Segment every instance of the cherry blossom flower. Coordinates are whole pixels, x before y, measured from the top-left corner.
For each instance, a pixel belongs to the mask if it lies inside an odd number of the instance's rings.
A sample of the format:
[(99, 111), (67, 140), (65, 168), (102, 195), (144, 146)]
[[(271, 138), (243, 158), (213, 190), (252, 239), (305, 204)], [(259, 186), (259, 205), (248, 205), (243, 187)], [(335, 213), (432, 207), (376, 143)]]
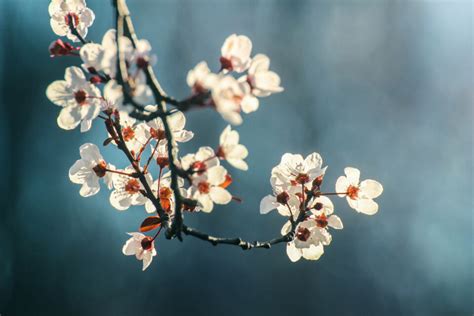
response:
[(229, 124), (220, 135), (220, 143), (219, 147), (217, 151), (217, 156), (222, 159), (225, 159), (229, 164), (238, 169), (244, 170), (248, 170), (248, 166), (244, 159), (248, 156), (248, 152), (247, 148), (243, 145), (239, 143), (239, 135), (237, 131), (231, 130), (231, 126)]
[(106, 171), (109, 170), (115, 170), (114, 166), (105, 162), (97, 146), (90, 143), (86, 143), (80, 147), (80, 153), (81, 159), (76, 161), (70, 169), (69, 172), (69, 177), (72, 182), (77, 184), (81, 184), (80, 195), (84, 197), (88, 197), (97, 194), (100, 189), (99, 179), (103, 178), (105, 183), (110, 190), (112, 187), (112, 173)]
[(216, 83), (218, 79), (218, 75), (211, 72), (206, 62), (202, 61), (196, 65), (193, 69), (188, 72), (186, 80), (188, 85), (192, 90), (194, 94), (199, 94), (204, 93), (211, 89)]
[(100, 114), (102, 101), (99, 89), (87, 81), (84, 74), (80, 68), (76, 67), (68, 67), (65, 72), (65, 80), (59, 80), (55, 81), (48, 86), (46, 93), (48, 98), (56, 105), (63, 107), (58, 117), (57, 122), (60, 127), (67, 130), (73, 129), (81, 123), (81, 132), (89, 131), (93, 120)]
[(311, 209), (312, 217), (315, 221), (317, 225), (320, 229), (325, 229), (329, 227), (336, 229), (343, 229), (343, 224), (341, 220), (338, 216), (333, 214), (334, 212), (334, 206), (332, 202), (328, 197), (324, 196), (320, 196), (313, 199), (308, 203), (309, 208)]
[(326, 167), (322, 168), (322, 157), (317, 153), (313, 153), (304, 158), (298, 154), (285, 153), (282, 157), (280, 164), (273, 168), (272, 173), (272, 178), (274, 178), (271, 185), (278, 186), (283, 186), (285, 187), (294, 185), (303, 184), (306, 186), (311, 186), (312, 182), (317, 178), (324, 175)]
[(102, 64), (104, 52), (102, 45), (94, 43), (88, 43), (81, 47), (80, 52), (80, 56), (83, 62), (83, 68), (87, 70), (92, 69), (96, 71), (102, 70)]
[(297, 194), (300, 193), (300, 189), (296, 187), (288, 187), (288, 191), (279, 186), (274, 188), (274, 192), (273, 195), (268, 195), (263, 198), (260, 203), (260, 214), (266, 214), (275, 209), (276, 209), (280, 215), (289, 217), (292, 216), (295, 221), (299, 214), (300, 210), (301, 201)]
[(231, 34), (225, 41), (221, 49), (221, 56), (220, 60), (222, 69), (230, 71), (235, 71), (239, 73), (243, 72), (249, 67), (251, 59), (250, 56), (252, 48), (252, 43), (250, 39), (243, 35)]
[[(104, 98), (106, 99), (110, 106), (120, 111), (129, 112), (134, 108), (130, 104), (125, 105), (124, 102), (123, 87), (118, 84), (116, 80), (110, 80), (104, 87)], [(154, 102), (153, 94), (150, 87), (146, 83), (146, 79), (144, 74), (141, 71), (139, 75), (134, 79), (134, 86), (130, 92), (131, 95), (134, 101), (140, 104), (150, 104)]]
[(213, 87), (211, 92), (213, 101), (217, 110), (225, 120), (234, 125), (240, 125), (242, 122), (242, 118), (239, 112), (249, 113), (258, 108), (258, 100), (246, 91), (246, 86), (241, 84), (232, 76), (222, 76)]
[(280, 85), (280, 77), (274, 72), (269, 70), (270, 64), (270, 59), (266, 55), (262, 54), (258, 54), (253, 58), (248, 71), (248, 75), (240, 78), (239, 81), (248, 83), (251, 89), (251, 93), (255, 96), (260, 97), (265, 97), (270, 95), (273, 93), (278, 93), (283, 91), (283, 89)]
[(151, 54), (152, 47), (148, 40), (141, 39), (136, 41), (136, 47), (133, 52), (131, 60), (131, 64), (137, 68), (136, 71), (146, 68), (149, 65), (154, 65), (156, 62), (156, 55)]
[(135, 255), (137, 259), (143, 261), (143, 271), (147, 269), (151, 263), (153, 258), (157, 253), (154, 247), (154, 242), (153, 238), (137, 232), (128, 233), (128, 235), (133, 236), (127, 240), (122, 249), (123, 254), (127, 256)]
[[(160, 203), (164, 210), (168, 213), (173, 213), (174, 211), (175, 200), (173, 192), (171, 188), (171, 172), (168, 172), (161, 177), (161, 178), (156, 180), (152, 185), (152, 190), (153, 194), (159, 198)], [(148, 213), (152, 213), (156, 212), (155, 207), (150, 199), (145, 204), (145, 208)], [(180, 192), (182, 196), (186, 195), (185, 189), (183, 189), (184, 183), (184, 179), (178, 178), (178, 187), (180, 188)]]
[(67, 38), (78, 43), (79, 39), (72, 33), (69, 25), (71, 21), (80, 36), (84, 37), (87, 35), (88, 27), (91, 26), (95, 18), (93, 11), (86, 7), (86, 3), (85, 0), (52, 0), (48, 9), (50, 17), (51, 17), (50, 22), (52, 29), (57, 36), (67, 36)]
[[(167, 117), (167, 121), (171, 131), (173, 140), (175, 142), (186, 142), (192, 139), (195, 133), (184, 129), (186, 122), (186, 118), (182, 112), (179, 111)], [(161, 118), (157, 118), (148, 122), (150, 136), (157, 140), (161, 141), (162, 140), (166, 141), (166, 140), (163, 122)]]
[(378, 197), (383, 192), (383, 188), (381, 184), (374, 180), (365, 180), (360, 183), (360, 172), (357, 168), (348, 167), (344, 169), (346, 176), (339, 177), (336, 183), (336, 191), (341, 198), (345, 196), (350, 207), (361, 213), (368, 215), (375, 215), (378, 211), (378, 204), (373, 199)]
[(188, 170), (192, 171), (194, 175), (199, 175), (205, 172), (209, 169), (220, 164), (218, 158), (215, 154), (214, 150), (210, 147), (204, 146), (206, 147), (200, 147), (198, 151), (194, 154), (188, 154), (182, 157), (180, 162), (181, 166), (184, 170)]
[(226, 181), (227, 172), (223, 166), (215, 166), (210, 168), (205, 172), (193, 178), (192, 194), (192, 198), (198, 201), (199, 204), (202, 211), (208, 213), (212, 211), (215, 203), (218, 204), (228, 204), (232, 199), (232, 195), (224, 188)]
[[(113, 181), (114, 190), (112, 192), (110, 196), (110, 202), (113, 207), (120, 211), (127, 210), (130, 206), (135, 205), (142, 205), (146, 203), (147, 199), (142, 193), (144, 189), (143, 185), (138, 178), (128, 175), (132, 175), (136, 172), (134, 168), (130, 166), (123, 170), (116, 170), (123, 174), (114, 174)], [(148, 172), (145, 176), (148, 184), (151, 185), (152, 183), (152, 177)]]
[[(324, 248), (318, 237), (319, 231), (314, 221), (304, 221), (296, 227), (294, 240), (287, 243), (287, 247), (286, 249), (289, 259), (293, 262), (299, 261), (301, 257), (308, 260), (317, 260), (321, 257), (324, 252)], [(284, 225), (281, 232), (283, 236), (291, 230), (291, 225), (289, 222)]]

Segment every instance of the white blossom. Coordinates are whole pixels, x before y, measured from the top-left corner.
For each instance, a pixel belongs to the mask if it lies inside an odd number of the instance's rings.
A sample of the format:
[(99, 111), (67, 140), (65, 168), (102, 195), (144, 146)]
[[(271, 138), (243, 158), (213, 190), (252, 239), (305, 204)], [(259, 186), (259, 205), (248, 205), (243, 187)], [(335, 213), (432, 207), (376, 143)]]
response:
[(219, 76), (211, 72), (206, 62), (202, 61), (196, 65), (193, 69), (188, 72), (186, 80), (188, 85), (193, 91), (193, 93), (197, 94), (205, 92), (211, 89), (216, 84)]
[[(135, 205), (144, 205), (148, 199), (140, 192), (144, 189), (143, 185), (139, 179), (135, 177), (127, 175), (126, 174), (132, 175), (136, 172), (134, 168), (130, 166), (123, 170), (116, 170), (124, 174), (114, 174), (113, 181), (114, 190), (112, 192), (109, 199), (110, 202), (113, 207), (120, 211), (127, 210), (130, 206)], [(145, 176), (148, 184), (151, 185), (152, 181), (151, 175), (148, 172)]]
[(240, 125), (242, 122), (242, 118), (240, 114), (241, 111), (248, 113), (254, 111), (258, 106), (258, 99), (251, 95), (245, 85), (241, 84), (232, 76), (224, 76), (219, 78), (217, 82), (213, 87), (211, 92), (213, 101), (217, 110), (225, 120), (234, 125)]
[(317, 153), (313, 153), (304, 158), (298, 154), (293, 154), (287, 153), (282, 156), (281, 163), (272, 169), (272, 185), (276, 187), (279, 186), (287, 187), (291, 186), (304, 184), (306, 186), (311, 186), (312, 181), (319, 177), (324, 175), (326, 167), (322, 168), (322, 157)]
[(374, 180), (365, 180), (360, 183), (360, 172), (357, 168), (348, 167), (344, 169), (346, 176), (339, 177), (336, 183), (336, 192), (340, 193), (339, 196), (342, 197), (346, 196), (347, 201), (350, 207), (361, 213), (368, 215), (374, 215), (378, 210), (378, 204), (373, 199), (377, 198), (383, 192), (383, 188), (381, 184)]
[(81, 184), (80, 195), (84, 197), (88, 197), (94, 195), (99, 192), (100, 188), (99, 179), (103, 178), (105, 183), (110, 190), (112, 187), (112, 173), (106, 171), (109, 170), (115, 170), (114, 166), (105, 162), (97, 146), (90, 143), (86, 143), (80, 147), (80, 153), (81, 159), (76, 161), (70, 169), (69, 172), (69, 177), (72, 182), (77, 184)]
[(55, 34), (59, 36), (67, 36), (67, 38), (78, 43), (79, 40), (76, 36), (72, 34), (69, 24), (71, 22), (81, 37), (86, 37), (88, 29), (92, 24), (94, 22), (95, 16), (92, 10), (86, 7), (86, 3), (85, 0), (52, 0), (49, 5), (48, 11), (51, 18), (50, 20), (50, 24)]
[(192, 194), (192, 198), (198, 201), (198, 203), (202, 211), (207, 213), (213, 210), (214, 203), (219, 204), (228, 204), (232, 199), (232, 195), (224, 188), (226, 180), (227, 172), (223, 166), (215, 166), (210, 168), (205, 172), (193, 178)]
[(127, 234), (133, 237), (127, 240), (122, 249), (123, 254), (129, 256), (134, 255), (139, 260), (143, 261), (143, 271), (148, 268), (151, 263), (153, 258), (157, 253), (154, 247), (154, 242), (151, 237), (146, 236), (143, 234), (136, 232)]
[(239, 79), (239, 81), (248, 83), (251, 89), (251, 93), (255, 96), (260, 97), (265, 97), (270, 95), (273, 93), (283, 92), (283, 89), (280, 85), (280, 77), (274, 72), (269, 70), (270, 64), (270, 59), (266, 55), (262, 54), (258, 54), (253, 58), (249, 68), (247, 76), (244, 76)]
[[(170, 213), (174, 213), (175, 204), (175, 200), (173, 192), (171, 186), (171, 172), (168, 172), (159, 179), (155, 180), (151, 187), (154, 195), (159, 198), (161, 205), (165, 212)], [(151, 200), (147, 200), (145, 204), (145, 208), (148, 213), (153, 213), (157, 211)], [(178, 177), (178, 188), (180, 188), (180, 192), (181, 196), (185, 196), (187, 191), (183, 188), (184, 184), (184, 180)]]
[(243, 145), (239, 143), (239, 135), (237, 131), (231, 130), (231, 126), (229, 124), (220, 135), (220, 143), (219, 148), (217, 151), (217, 155), (221, 158), (226, 160), (229, 164), (238, 169), (244, 170), (248, 170), (248, 166), (244, 159), (248, 156), (248, 152), (247, 148)]
[[(171, 132), (172, 138), (174, 142), (186, 142), (192, 139), (195, 133), (184, 129), (186, 122), (186, 116), (181, 112), (179, 111), (175, 113), (166, 117)], [(166, 141), (163, 122), (161, 118), (156, 118), (146, 123), (149, 127), (149, 133), (154, 139)]]
[(250, 39), (243, 35), (231, 34), (225, 41), (221, 49), (221, 56), (220, 60), (223, 69), (230, 71), (235, 71), (239, 73), (243, 72), (249, 67), (251, 59), (250, 56), (252, 48), (252, 43)]
[(194, 154), (188, 154), (182, 157), (180, 162), (181, 166), (184, 170), (192, 170), (194, 174), (198, 175), (203, 173), (207, 171), (208, 169), (219, 165), (219, 160), (216, 156), (214, 151), (211, 147), (203, 146), (205, 147), (200, 147), (198, 151)]
[(89, 131), (92, 121), (100, 114), (102, 101), (99, 89), (87, 81), (84, 74), (80, 68), (76, 67), (68, 67), (65, 72), (65, 80), (61, 80), (55, 81), (48, 86), (46, 93), (48, 98), (55, 104), (62, 107), (62, 109), (58, 117), (57, 122), (60, 127), (67, 130), (73, 129), (81, 123), (81, 132)]

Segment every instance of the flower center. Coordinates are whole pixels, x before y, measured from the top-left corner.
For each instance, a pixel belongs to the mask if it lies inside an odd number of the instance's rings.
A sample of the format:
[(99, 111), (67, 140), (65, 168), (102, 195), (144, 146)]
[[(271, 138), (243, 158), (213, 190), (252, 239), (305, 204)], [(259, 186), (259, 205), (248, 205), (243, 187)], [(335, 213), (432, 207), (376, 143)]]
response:
[(323, 228), (324, 228), (328, 225), (328, 221), (326, 215), (324, 214), (322, 214), (316, 218), (316, 222), (318, 227)]
[(283, 192), (279, 194), (276, 197), (277, 202), (284, 205), (288, 203), (289, 198), (289, 194), (287, 192)]
[(208, 183), (204, 181), (203, 181), (198, 184), (198, 189), (200, 193), (207, 194), (210, 192), (210, 187), (209, 183)]
[(148, 62), (147, 59), (142, 56), (141, 56), (137, 58), (136, 63), (137, 67), (143, 69), (147, 67), (148, 66)]
[(166, 137), (165, 131), (162, 129), (158, 129), (150, 128), (150, 133), (153, 138), (159, 140), (165, 139)]
[(96, 175), (100, 178), (104, 177), (106, 174), (106, 166), (107, 166), (105, 161), (101, 160), (96, 166), (92, 168)]
[(309, 229), (303, 227), (299, 227), (297, 232), (296, 234), (296, 238), (302, 241), (307, 241), (309, 238), (311, 234), (311, 231), (310, 233)]
[(296, 176), (295, 181), (300, 184), (302, 184), (306, 183), (310, 180), (309, 175), (304, 173), (301, 173)]
[(147, 236), (141, 240), (141, 246), (143, 249), (144, 250), (149, 250), (153, 248), (153, 239), (151, 237)]
[(222, 146), (219, 146), (216, 152), (216, 156), (222, 159), (225, 159), (225, 154), (224, 150)]
[(125, 186), (125, 191), (130, 194), (135, 194), (139, 192), (141, 188), (139, 181), (136, 179), (129, 179)]
[(172, 195), (172, 192), (170, 188), (168, 187), (161, 187), (159, 193), (160, 199), (170, 199)]
[(76, 28), (79, 23), (79, 16), (77, 14), (73, 13), (69, 13), (64, 17), (65, 19), (65, 24), (69, 26), (72, 21), (74, 28), (75, 26)]
[(132, 127), (128, 126), (124, 128), (123, 127), (122, 134), (125, 141), (129, 141), (133, 139), (135, 137), (135, 133)]
[(168, 157), (162, 156), (158, 156), (156, 159), (157, 164), (162, 168), (164, 168), (169, 165), (169, 161)]
[(201, 161), (196, 161), (192, 164), (191, 169), (195, 170), (198, 174), (200, 174), (206, 171), (207, 167), (205, 163)]
[(354, 200), (358, 198), (358, 194), (360, 189), (358, 187), (351, 185), (350, 185), (347, 190), (347, 196), (352, 199)]
[(84, 105), (85, 101), (86, 103), (87, 96), (86, 92), (83, 90), (79, 90), (74, 93), (74, 97), (76, 101), (79, 105)]
[(232, 71), (233, 69), (232, 63), (230, 59), (224, 57), (220, 57), (221, 68), (224, 69), (228, 69), (226, 70)]

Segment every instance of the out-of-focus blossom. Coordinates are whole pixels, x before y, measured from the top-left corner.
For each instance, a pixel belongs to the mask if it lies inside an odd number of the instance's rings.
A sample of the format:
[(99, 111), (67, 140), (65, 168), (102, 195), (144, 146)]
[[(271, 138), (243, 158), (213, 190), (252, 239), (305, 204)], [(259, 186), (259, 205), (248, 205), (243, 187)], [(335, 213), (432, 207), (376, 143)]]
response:
[(87, 8), (85, 0), (51, 0), (48, 10), (51, 18), (50, 24), (54, 33), (60, 36), (67, 36), (67, 38), (78, 43), (79, 38), (72, 34), (70, 27), (71, 22), (73, 26), (76, 29), (80, 36), (84, 37), (87, 35), (88, 27), (90, 27), (94, 21), (95, 15), (91, 9)]
[(220, 143), (219, 147), (217, 151), (217, 156), (222, 159), (225, 159), (229, 164), (238, 169), (244, 170), (248, 170), (248, 166), (244, 159), (248, 156), (248, 152), (247, 148), (243, 145), (239, 143), (239, 135), (237, 131), (231, 130), (231, 126), (229, 124), (220, 135)]
[(252, 43), (250, 39), (243, 35), (231, 34), (225, 41), (221, 49), (221, 56), (220, 60), (222, 69), (229, 71), (235, 71), (240, 73), (248, 69), (251, 60), (250, 56), (252, 48)]

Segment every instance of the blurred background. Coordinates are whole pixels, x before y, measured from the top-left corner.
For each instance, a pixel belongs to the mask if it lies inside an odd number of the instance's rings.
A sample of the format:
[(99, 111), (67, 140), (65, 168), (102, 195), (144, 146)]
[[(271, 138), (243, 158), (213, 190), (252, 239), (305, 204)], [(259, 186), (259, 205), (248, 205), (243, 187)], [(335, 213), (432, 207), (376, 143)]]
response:
[[(85, 142), (103, 143), (105, 132), (99, 123), (88, 133), (60, 130), (55, 123), (60, 109), (46, 99), (45, 90), (51, 81), (63, 78), (65, 66), (80, 63), (74, 58), (49, 58), (48, 45), (56, 38), (49, 26), (48, 0), (1, 0), (0, 5), (1, 80), (0, 159), (2, 166), (0, 228), (0, 315), (414, 315), (471, 315), (473, 311), (472, 161), (473, 55), (473, 5), (471, 1), (229, 0), (128, 0), (139, 36), (150, 40), (158, 57), (156, 71), (166, 91), (177, 98), (187, 97), (186, 72), (203, 59), (217, 71), (221, 44), (232, 33), (245, 34), (253, 40), (254, 52), (270, 55), (273, 69), (281, 76), (285, 92), (262, 100), (260, 110), (246, 117), (238, 130), (250, 152), (248, 173), (235, 171), (232, 192), (243, 198), (243, 203), (220, 207), (211, 214), (194, 214), (185, 219), (191, 225), (218, 235), (239, 236), (249, 240), (266, 239), (278, 235), (284, 220), (276, 214), (258, 215), (259, 200), (271, 191), (269, 173), (284, 152), (303, 153), (320, 152), (328, 166), (324, 188), (330, 192), (346, 165), (361, 168), (363, 178), (375, 178), (385, 185), (378, 214), (371, 217), (358, 214), (348, 207), (344, 199), (333, 199), (346, 228), (333, 233), (333, 241), (320, 261), (290, 263), (283, 246), (246, 252), (226, 245), (215, 247), (190, 237), (183, 241), (160, 239), (157, 244), (158, 255), (147, 272), (141, 272), (141, 263), (120, 253), (128, 231), (135, 231), (145, 212), (138, 206), (120, 214), (108, 204), (108, 190), (86, 200), (78, 195), (79, 187), (69, 182), (67, 171), (79, 156), (78, 147)], [(195, 139), (180, 150), (185, 154), (203, 145), (215, 146), (226, 123), (213, 111), (189, 112), (187, 128), (195, 132)], [(110, 1), (87, 1), (97, 16), (87, 38), (97, 42), (114, 21)], [(122, 168), (126, 163), (122, 156), (108, 148), (103, 151), (106, 158)]]

